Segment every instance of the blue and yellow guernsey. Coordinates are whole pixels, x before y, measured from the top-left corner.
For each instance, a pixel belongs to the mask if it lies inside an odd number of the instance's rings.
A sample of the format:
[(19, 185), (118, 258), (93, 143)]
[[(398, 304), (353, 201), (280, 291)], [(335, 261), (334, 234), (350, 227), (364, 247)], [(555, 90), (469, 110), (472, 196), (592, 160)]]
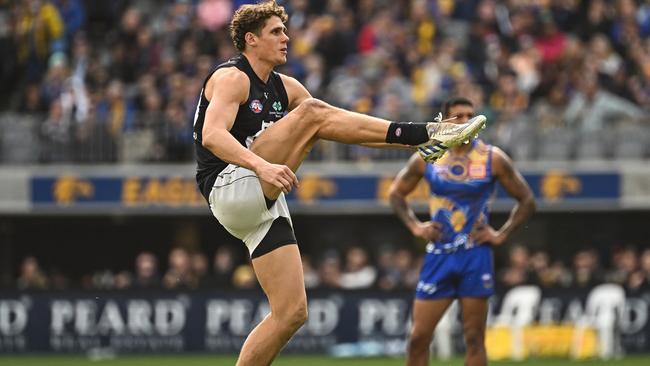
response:
[(473, 140), (470, 151), (466, 154), (458, 156), (447, 153), (435, 164), (427, 164), (424, 176), (429, 184), (431, 193), (430, 206), (431, 219), (442, 224), (442, 237), (438, 242), (427, 244), (427, 252), (437, 254), (453, 252), (462, 249), (469, 249), (475, 245), (470, 238), (470, 234), (474, 228), (488, 223), (488, 213), (489, 205), (495, 189), (495, 179), (492, 174), (492, 146), (478, 140)]

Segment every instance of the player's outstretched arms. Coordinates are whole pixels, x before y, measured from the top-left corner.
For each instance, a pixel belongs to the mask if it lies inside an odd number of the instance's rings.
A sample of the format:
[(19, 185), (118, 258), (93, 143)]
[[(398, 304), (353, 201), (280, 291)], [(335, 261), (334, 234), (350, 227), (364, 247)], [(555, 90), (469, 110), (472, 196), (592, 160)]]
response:
[(209, 103), (202, 132), (202, 145), (222, 160), (254, 171), (261, 180), (269, 183), (287, 193), (298, 184), (297, 178), (291, 169), (284, 165), (270, 163), (255, 154), (240, 144), (229, 132), (233, 125), (240, 105), (246, 102), (250, 85), (248, 77), (242, 72), (233, 67), (217, 70), (206, 85), (205, 95), (209, 97)]
[(407, 164), (398, 174), (391, 186), (389, 190), (389, 201), (394, 211), (403, 223), (404, 223), (414, 236), (422, 238), (429, 241), (435, 241), (439, 239), (441, 232), (441, 227), (440, 223), (431, 221), (425, 222), (420, 221), (407, 203), (406, 198), (410, 193), (414, 191), (425, 172), (426, 164), (417, 153), (412, 155)]

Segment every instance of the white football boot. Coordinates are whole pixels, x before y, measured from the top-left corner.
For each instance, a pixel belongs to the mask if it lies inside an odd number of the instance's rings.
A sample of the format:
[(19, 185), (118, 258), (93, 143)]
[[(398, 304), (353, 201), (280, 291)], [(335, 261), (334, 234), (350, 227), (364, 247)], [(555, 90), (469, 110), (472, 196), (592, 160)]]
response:
[(472, 118), (467, 122), (463, 124), (458, 124), (447, 122), (455, 118), (443, 120), (440, 112), (433, 122), (427, 123), (426, 127), (430, 140), (427, 142), (417, 146), (418, 152), (423, 159), (429, 163), (433, 163), (443, 156), (449, 148), (469, 143), (470, 139), (478, 137), (480, 130), (485, 128), (487, 119), (484, 115), (479, 115)]

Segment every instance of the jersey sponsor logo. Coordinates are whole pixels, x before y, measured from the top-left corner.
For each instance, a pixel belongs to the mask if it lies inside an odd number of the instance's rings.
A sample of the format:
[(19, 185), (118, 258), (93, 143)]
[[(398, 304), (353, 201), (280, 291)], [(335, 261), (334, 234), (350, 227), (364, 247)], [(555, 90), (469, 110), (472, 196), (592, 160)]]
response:
[(447, 165), (446, 177), (451, 180), (459, 182), (467, 180), (468, 170), (466, 167), (466, 163), (463, 161), (454, 161)]
[(282, 118), (287, 113), (282, 109), (284, 108), (281, 102), (279, 101), (274, 101), (271, 105), (272, 109), (270, 110), (269, 111), (269, 116), (273, 118), (278, 119)]
[(467, 234), (463, 233), (462, 233), (455, 238), (453, 242), (453, 246), (457, 248), (464, 246), (468, 241), (469, 238)]
[(450, 170), (449, 170), (451, 174), (458, 176), (463, 175), (465, 172), (465, 168), (464, 166), (459, 164), (454, 164), (456, 165), (451, 166)]
[(441, 159), (443, 159), (436, 168), (435, 173), (440, 174), (442, 178), (450, 180), (456, 182), (463, 182), (467, 180), (469, 173), (469, 169), (470, 163), (466, 156), (452, 156), (446, 155)]
[(249, 106), (249, 107), (252, 112), (258, 114), (262, 112), (263, 108), (263, 106), (261, 102), (257, 99), (256, 99), (252, 101), (251, 102)]
[(437, 289), (437, 285), (434, 283), (426, 283), (422, 281), (419, 281), (416, 288), (416, 292), (423, 292), (427, 294), (431, 295), (435, 293)]
[(483, 282), (483, 287), (487, 289), (493, 287), (493, 283), (491, 274), (487, 273), (485, 273), (481, 276), (482, 284)]
[(486, 164), (470, 164), (469, 169), (469, 176), (474, 179), (485, 178), (487, 174)]

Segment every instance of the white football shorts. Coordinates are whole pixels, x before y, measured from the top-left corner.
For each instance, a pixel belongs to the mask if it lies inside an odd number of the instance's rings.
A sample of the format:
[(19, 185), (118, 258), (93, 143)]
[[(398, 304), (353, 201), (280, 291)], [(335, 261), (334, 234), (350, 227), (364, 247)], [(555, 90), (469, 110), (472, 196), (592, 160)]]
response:
[(282, 192), (276, 202), (268, 210), (259, 179), (253, 171), (230, 163), (217, 177), (209, 196), (209, 202), (211, 210), (216, 219), (234, 236), (242, 240), (246, 245), (251, 255), (255, 249), (266, 235), (274, 220), (282, 216), (292, 225), (289, 211), (285, 196)]

